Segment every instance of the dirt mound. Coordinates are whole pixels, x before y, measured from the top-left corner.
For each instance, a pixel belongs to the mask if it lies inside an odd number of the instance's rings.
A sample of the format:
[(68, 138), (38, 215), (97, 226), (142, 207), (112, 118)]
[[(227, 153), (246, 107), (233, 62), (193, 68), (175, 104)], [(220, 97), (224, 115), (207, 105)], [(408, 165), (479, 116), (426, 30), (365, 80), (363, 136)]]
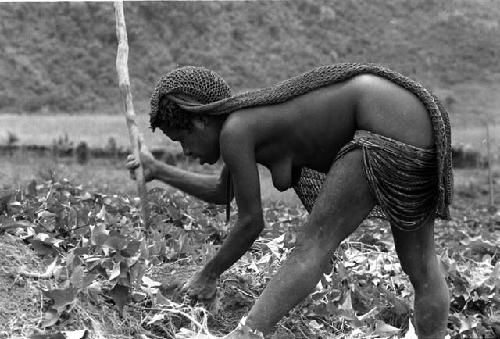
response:
[(4, 234), (0, 238), (0, 337), (5, 338), (14, 336), (25, 337), (32, 334), (37, 323), (43, 318), (42, 307), (43, 298), (41, 290), (49, 288), (54, 285), (54, 280), (38, 280), (28, 279), (20, 274), (20, 272), (43, 272), (45, 265), (30, 248), (23, 243), (19, 238), (9, 234)]

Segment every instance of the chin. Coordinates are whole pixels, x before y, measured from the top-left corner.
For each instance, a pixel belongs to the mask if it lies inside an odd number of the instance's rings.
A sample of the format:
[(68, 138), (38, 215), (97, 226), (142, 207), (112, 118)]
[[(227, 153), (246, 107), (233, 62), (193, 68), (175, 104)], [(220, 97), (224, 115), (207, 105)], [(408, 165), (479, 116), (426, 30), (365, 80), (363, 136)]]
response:
[(214, 158), (210, 159), (204, 159), (199, 161), (203, 161), (201, 162), (211, 165), (213, 165), (217, 163), (218, 159), (219, 158)]
[(212, 165), (216, 164), (219, 159), (219, 157), (213, 156), (208, 156), (206, 157), (200, 157), (198, 158), (199, 162), (201, 165), (206, 164)]
[(199, 164), (202, 165), (207, 164), (211, 164), (211, 162), (206, 160), (202, 158), (198, 158)]

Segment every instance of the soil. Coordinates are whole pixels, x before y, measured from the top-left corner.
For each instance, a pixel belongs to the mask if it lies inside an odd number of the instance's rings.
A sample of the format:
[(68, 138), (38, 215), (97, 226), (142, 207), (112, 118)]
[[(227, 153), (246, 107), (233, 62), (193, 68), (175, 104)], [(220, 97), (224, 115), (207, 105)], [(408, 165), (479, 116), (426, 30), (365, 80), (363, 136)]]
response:
[(43, 273), (47, 265), (27, 246), (16, 236), (9, 234), (3, 234), (0, 239), (0, 338), (25, 337), (33, 333), (33, 328), (37, 328), (37, 324), (43, 317), (43, 299), (42, 290), (54, 288), (55, 284), (53, 279), (43, 280), (28, 279), (19, 275), (19, 271), (23, 270), (29, 272), (38, 272)]

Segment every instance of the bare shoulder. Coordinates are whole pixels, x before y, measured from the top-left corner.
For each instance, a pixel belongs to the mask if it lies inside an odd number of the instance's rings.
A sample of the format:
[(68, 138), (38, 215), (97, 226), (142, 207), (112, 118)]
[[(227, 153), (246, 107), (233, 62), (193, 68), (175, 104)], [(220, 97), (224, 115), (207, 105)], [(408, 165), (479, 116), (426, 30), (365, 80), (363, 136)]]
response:
[(242, 114), (239, 112), (234, 112), (229, 115), (222, 128), (219, 140), (222, 158), (227, 163), (229, 159), (224, 159), (227, 157), (234, 157), (242, 154), (242, 152), (248, 152), (254, 149), (255, 141), (255, 136), (254, 127), (255, 123), (250, 114)]
[(222, 128), (220, 137), (221, 147), (228, 144), (238, 143), (242, 143), (246, 144), (251, 143), (255, 144), (260, 136), (261, 131), (264, 126), (267, 125), (266, 118), (273, 116), (267, 113), (269, 109), (266, 107), (258, 107), (254, 108), (247, 108), (234, 112), (229, 115)]

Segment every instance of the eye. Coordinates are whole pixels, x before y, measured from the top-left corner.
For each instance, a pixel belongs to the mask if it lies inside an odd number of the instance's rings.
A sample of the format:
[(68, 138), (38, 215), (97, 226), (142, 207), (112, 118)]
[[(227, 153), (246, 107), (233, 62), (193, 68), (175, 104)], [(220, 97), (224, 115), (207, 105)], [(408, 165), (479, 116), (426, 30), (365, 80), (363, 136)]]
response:
[(173, 132), (166, 135), (173, 141), (177, 141), (181, 142), (182, 138), (180, 134), (181, 133), (177, 133)]

